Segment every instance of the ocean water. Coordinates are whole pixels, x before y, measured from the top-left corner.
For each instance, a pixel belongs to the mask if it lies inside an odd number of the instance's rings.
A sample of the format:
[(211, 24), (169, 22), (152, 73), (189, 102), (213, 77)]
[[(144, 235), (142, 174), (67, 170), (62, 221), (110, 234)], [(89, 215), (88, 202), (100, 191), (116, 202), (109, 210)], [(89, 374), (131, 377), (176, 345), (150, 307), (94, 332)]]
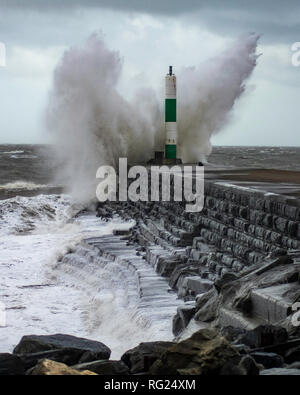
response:
[[(108, 262), (103, 266), (97, 252), (82, 241), (87, 238), (111, 235), (114, 229), (129, 228), (134, 222), (125, 222), (117, 217), (106, 223), (95, 216), (95, 211), (82, 211), (83, 207), (73, 202), (71, 197), (62, 193), (55, 193), (63, 186), (56, 185), (50, 175), (55, 167), (51, 160), (51, 152), (46, 147), (24, 146), (0, 146), (1, 175), (0, 184), (0, 303), (5, 305), (5, 323), (0, 320), (0, 352), (11, 352), (23, 335), (65, 333), (102, 341), (112, 349), (112, 358), (119, 358), (126, 350), (135, 346), (142, 341), (159, 340), (168, 340), (172, 338), (171, 320), (165, 321), (151, 318), (156, 315), (150, 312), (148, 317), (139, 310), (139, 290), (134, 273), (115, 262)], [(144, 262), (144, 269), (148, 270), (148, 265)]]
[[(118, 358), (126, 350), (142, 341), (172, 339), (171, 324), (158, 321), (145, 325), (133, 319), (135, 308), (138, 304), (139, 294), (131, 273), (121, 270), (112, 262), (103, 268), (98, 260), (96, 251), (81, 242), (84, 238), (111, 234), (114, 228), (133, 226), (116, 218), (110, 222), (104, 222), (95, 217), (94, 211), (87, 211), (76, 216), (83, 208), (73, 202), (70, 196), (63, 194), (63, 186), (55, 183), (54, 173), (58, 170), (53, 155), (52, 148), (47, 146), (13, 145), (1, 145), (0, 153), (0, 302), (5, 304), (6, 324), (0, 327), (0, 352), (10, 352), (23, 335), (65, 333), (86, 337), (102, 341), (112, 348), (114, 358)], [(216, 147), (208, 160), (212, 165), (231, 167), (258, 167), (300, 170), (300, 148), (278, 147)], [(72, 258), (66, 265), (60, 263), (67, 253)]]
[(218, 147), (214, 147), (212, 152), (208, 159), (208, 162), (213, 165), (218, 165), (226, 167), (258, 168), (286, 170), (300, 170), (300, 147), (254, 147), (256, 146), (250, 147), (247, 146), (243, 147), (239, 146), (235, 147), (219, 146)]
[[(6, 325), (0, 328), (0, 352), (11, 351), (24, 334), (42, 334), (65, 333), (105, 341), (113, 350), (113, 356), (120, 357), (120, 353), (126, 350), (126, 346), (120, 348), (120, 341), (129, 330), (136, 334), (138, 329), (126, 313), (126, 307), (115, 302), (120, 294), (125, 298), (130, 283), (124, 278), (115, 279), (114, 264), (107, 265), (105, 277), (102, 269), (85, 256), (95, 257), (96, 252), (81, 243), (82, 239), (92, 237), (111, 234), (114, 228), (133, 226), (131, 223), (125, 223), (117, 218), (108, 223), (102, 221), (92, 212), (87, 212), (71, 220), (76, 212), (69, 197), (62, 195), (40, 195), (33, 197), (17, 197), (0, 201), (0, 269), (1, 273), (0, 288), (0, 301), (6, 305)], [(72, 264), (76, 271), (70, 270), (70, 266), (59, 264), (60, 260), (72, 251)], [(140, 328), (141, 340), (156, 335)], [(116, 331), (121, 321), (115, 321), (116, 316), (123, 321), (123, 331)], [(91, 263), (88, 272), (84, 264), (86, 260)], [(127, 345), (134, 346), (131, 338)], [(116, 336), (112, 335), (114, 329)]]

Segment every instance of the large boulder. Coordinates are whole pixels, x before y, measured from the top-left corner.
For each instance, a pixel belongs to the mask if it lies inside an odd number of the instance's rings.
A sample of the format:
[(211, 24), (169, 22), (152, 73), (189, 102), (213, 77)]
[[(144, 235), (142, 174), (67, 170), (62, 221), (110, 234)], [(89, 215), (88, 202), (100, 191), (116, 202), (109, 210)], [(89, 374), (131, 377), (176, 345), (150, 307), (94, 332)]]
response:
[(300, 362), (300, 346), (295, 346), (297, 347), (293, 347), (289, 349), (288, 349), (284, 356), (285, 362), (289, 364), (296, 362)]
[(125, 375), (129, 374), (129, 369), (127, 365), (125, 365), (125, 363), (121, 361), (109, 360), (110, 361), (104, 360), (103, 361), (99, 360), (101, 361), (97, 361), (89, 362), (72, 366), (72, 368), (82, 371), (83, 370), (87, 370), (91, 371), (100, 375)]
[(82, 354), (76, 349), (68, 348), (63, 348), (61, 349), (57, 349), (38, 352), (34, 353), (24, 354), (18, 354), (18, 356), (22, 361), (24, 365), (26, 370), (30, 369), (37, 364), (39, 360), (44, 359), (49, 359), (53, 361), (60, 362), (70, 366), (78, 363), (80, 358)]
[(25, 372), (25, 367), (23, 363), (19, 357), (18, 356), (7, 353), (1, 353), (0, 356), (0, 375), (23, 375)]
[(179, 343), (175, 344), (162, 354), (161, 358), (154, 363), (150, 369), (150, 374), (159, 375), (159, 374), (180, 375), (197, 375), (220, 374), (222, 369), (225, 364), (234, 358), (239, 357), (238, 351), (222, 336), (218, 334), (215, 330), (207, 329), (201, 329), (189, 338)]
[(218, 292), (222, 289), (223, 286), (233, 281), (237, 280), (238, 276), (235, 274), (231, 272), (226, 272), (220, 277), (222, 278), (217, 279), (214, 284), (215, 287)]
[(261, 325), (256, 328), (248, 331), (239, 338), (239, 343), (247, 345), (250, 347), (256, 348), (270, 346), (286, 342), (288, 338), (288, 334), (285, 328), (280, 327), (272, 325)]
[(253, 358), (249, 355), (245, 355), (241, 357), (239, 356), (232, 358), (224, 364), (220, 372), (220, 375), (251, 375), (249, 376), (259, 375), (260, 367)]
[(246, 330), (241, 328), (230, 326), (226, 326), (222, 328), (221, 329), (221, 334), (230, 342), (234, 342), (246, 333)]
[(121, 358), (121, 360), (129, 367), (131, 374), (137, 373), (148, 372), (153, 363), (160, 358), (163, 353), (170, 347), (176, 344), (172, 342), (158, 341), (155, 342), (149, 342), (141, 343), (136, 347), (125, 352)]
[[(282, 256), (273, 260), (267, 259), (265, 261), (254, 264), (246, 268), (238, 275), (236, 280), (223, 283), (220, 289), (220, 302), (222, 306), (230, 309), (234, 308), (242, 312), (246, 316), (252, 317), (254, 305), (253, 307), (252, 294), (253, 290), (262, 289), (287, 283), (296, 282), (299, 277), (300, 270), (298, 266), (293, 264), (293, 259), (289, 256)], [(267, 321), (268, 316), (265, 317)]]
[(27, 374), (32, 375), (96, 375), (96, 373), (87, 370), (81, 371), (73, 369), (62, 363), (57, 362), (46, 359), (42, 360), (40, 360), (38, 364)]
[(177, 309), (177, 313), (173, 318), (172, 327), (173, 335), (178, 336), (188, 325), (195, 313), (195, 309), (194, 305), (185, 305), (183, 306), (179, 306)]
[(53, 335), (31, 335), (22, 337), (21, 341), (15, 348), (13, 352), (15, 354), (29, 354), (52, 350), (59, 350), (63, 349), (66, 355), (69, 353), (71, 359), (77, 363), (90, 362), (88, 361), (109, 359), (111, 351), (107, 346), (100, 342), (63, 334), (57, 334)]
[(196, 310), (195, 317), (194, 317), (196, 321), (209, 322), (215, 319), (217, 315), (218, 307), (218, 293), (216, 289), (212, 287), (212, 289), (205, 293), (201, 294), (196, 297)]
[(257, 363), (263, 365), (265, 369), (278, 368), (279, 368), (283, 367), (284, 363), (284, 362), (283, 358), (279, 355), (275, 353), (261, 352), (252, 352), (251, 355)]

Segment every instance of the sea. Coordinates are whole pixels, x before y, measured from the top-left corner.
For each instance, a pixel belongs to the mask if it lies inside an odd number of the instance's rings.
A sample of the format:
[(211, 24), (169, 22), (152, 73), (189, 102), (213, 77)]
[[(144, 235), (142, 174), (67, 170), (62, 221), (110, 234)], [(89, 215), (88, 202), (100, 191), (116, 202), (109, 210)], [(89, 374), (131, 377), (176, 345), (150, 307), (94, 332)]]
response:
[[(105, 222), (96, 217), (93, 211), (82, 211), (83, 207), (78, 206), (64, 190), (64, 186), (55, 181), (59, 167), (55, 160), (53, 147), (45, 145), (0, 145), (0, 340), (0, 352), (11, 352), (23, 335), (65, 333), (102, 341), (112, 349), (112, 358), (119, 358), (122, 353), (142, 341), (167, 340), (172, 339), (171, 323), (157, 322), (143, 327), (132, 319), (134, 312), (134, 305), (139, 296), (129, 275), (117, 276), (115, 269), (110, 271), (94, 263), (95, 251), (87, 251), (82, 242), (86, 238), (112, 234), (114, 229), (133, 226), (117, 217), (111, 221)], [(266, 168), (294, 170), (300, 170), (300, 147), (215, 147), (207, 162), (213, 166), (256, 168)], [(76, 270), (71, 271), (59, 264), (65, 255), (71, 252)], [(93, 261), (93, 269), (87, 273), (86, 260)]]

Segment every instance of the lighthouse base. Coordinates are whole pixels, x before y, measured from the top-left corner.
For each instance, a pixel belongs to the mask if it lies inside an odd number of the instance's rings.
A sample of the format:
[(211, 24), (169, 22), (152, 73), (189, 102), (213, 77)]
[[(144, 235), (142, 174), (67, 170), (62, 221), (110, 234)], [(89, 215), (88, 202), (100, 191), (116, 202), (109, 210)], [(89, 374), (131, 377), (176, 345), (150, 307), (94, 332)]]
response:
[(155, 153), (155, 157), (147, 162), (150, 165), (178, 165), (182, 164), (182, 160), (179, 158), (165, 158), (164, 156), (164, 152), (162, 151), (156, 151)]

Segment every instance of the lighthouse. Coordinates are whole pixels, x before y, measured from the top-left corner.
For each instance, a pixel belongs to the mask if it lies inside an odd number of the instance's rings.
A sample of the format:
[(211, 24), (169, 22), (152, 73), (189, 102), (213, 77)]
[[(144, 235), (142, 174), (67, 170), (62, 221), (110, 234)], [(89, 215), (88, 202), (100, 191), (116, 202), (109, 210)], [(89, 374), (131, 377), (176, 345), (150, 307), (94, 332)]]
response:
[(176, 92), (176, 77), (172, 71), (172, 66), (169, 66), (169, 73), (165, 77), (165, 142), (164, 151), (162, 146), (159, 146), (160, 150), (156, 150), (154, 153), (154, 158), (150, 159), (147, 163), (150, 164), (165, 165), (182, 164), (182, 160), (176, 156), (178, 155), (177, 148), (177, 118), (176, 111), (177, 113)]
[(169, 66), (169, 72), (165, 78), (165, 132), (166, 136), (165, 145), (165, 159), (176, 159), (177, 155), (177, 132), (176, 103), (176, 77), (172, 71), (172, 66)]

